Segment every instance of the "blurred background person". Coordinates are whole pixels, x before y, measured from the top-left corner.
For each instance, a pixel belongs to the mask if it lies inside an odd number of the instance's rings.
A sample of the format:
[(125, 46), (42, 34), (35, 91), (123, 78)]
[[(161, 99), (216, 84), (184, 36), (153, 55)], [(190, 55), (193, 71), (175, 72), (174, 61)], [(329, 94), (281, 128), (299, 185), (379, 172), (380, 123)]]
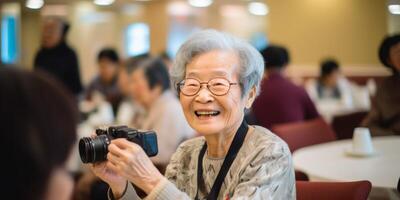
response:
[(400, 34), (389, 36), (387, 36), (382, 42), (379, 49), (379, 56), (380, 60), (385, 67), (390, 68), (393, 74), (389, 77), (385, 78), (383, 82), (378, 86), (375, 98), (371, 110), (368, 115), (363, 121), (362, 125), (369, 127), (371, 130), (372, 135), (376, 136), (389, 135), (394, 135), (392, 134), (400, 135)]
[(37, 53), (34, 60), (34, 70), (40, 69), (48, 72), (53, 75), (63, 83), (73, 94), (78, 95), (82, 90), (78, 60), (77, 56), (75, 52), (67, 43), (66, 38), (69, 28), (69, 24), (61, 19), (59, 18), (49, 17), (44, 20), (42, 29), (41, 48)]
[(350, 81), (341, 74), (340, 65), (335, 59), (329, 58), (322, 61), (320, 65), (320, 73), (319, 78), (308, 80), (305, 85), (306, 90), (318, 109), (319, 113), (321, 113), (327, 121), (331, 121), (334, 116), (337, 115), (348, 112), (353, 112), (356, 110), (368, 111), (370, 107), (370, 95), (367, 86), (360, 86)]
[(194, 132), (190, 127), (185, 119), (182, 108), (176, 95), (170, 88), (170, 80), (167, 68), (161, 59), (148, 58), (137, 64), (127, 62), (126, 68), (130, 78), (130, 89), (133, 100), (142, 108), (142, 112), (136, 112), (131, 125), (132, 127), (144, 130), (154, 130), (157, 134), (159, 152), (157, 156), (151, 158), (157, 167), (163, 172), (171, 157), (180, 143), (184, 140), (193, 136)]
[(110, 103), (112, 107), (114, 115), (116, 114), (119, 105), (123, 97), (119, 87), (118, 86), (118, 71), (120, 67), (120, 62), (119, 57), (117, 53), (114, 49), (110, 48), (104, 48), (98, 53), (97, 58), (99, 73), (90, 83), (87, 88), (85, 92), (85, 97), (89, 102), (94, 92), (99, 92), (103, 96), (104, 100)]
[(312, 119), (318, 117), (319, 115), (312, 101), (304, 89), (298, 86), (297, 86), (284, 76), (284, 71), (289, 61), (289, 54), (285, 47), (271, 45), (261, 51), (263, 57), (265, 62), (265, 67), (264, 78), (261, 85), (261, 92), (259, 96), (255, 101), (252, 109), (255, 119), (258, 124), (267, 128), (270, 128), (274, 125), (284, 123), (294, 122)]
[(6, 170), (2, 177), (2, 179), (6, 185), (7, 193), (12, 196), (12, 199), (21, 200), (29, 199), (32, 200), (70, 200), (73, 187), (73, 181), (65, 165), (66, 161), (69, 156), (76, 137), (77, 110), (72, 96), (58, 81), (46, 74), (35, 72), (30, 72), (7, 68), (0, 67), (0, 112), (3, 113), (0, 118), (0, 123), (3, 132), (2, 137), (2, 147), (4, 155), (3, 160), (7, 161)]
[(129, 58), (125, 63), (120, 66), (120, 70), (118, 72), (118, 87), (121, 93), (123, 98), (116, 112), (116, 116), (115, 121), (116, 124), (124, 125), (129, 124), (131, 123), (133, 119), (134, 113), (138, 108), (138, 106), (135, 106), (134, 100), (130, 94), (130, 86), (129, 75), (127, 71), (127, 67), (128, 65), (133, 67), (137, 65), (144, 60), (145, 60), (151, 56), (148, 54), (143, 54)]

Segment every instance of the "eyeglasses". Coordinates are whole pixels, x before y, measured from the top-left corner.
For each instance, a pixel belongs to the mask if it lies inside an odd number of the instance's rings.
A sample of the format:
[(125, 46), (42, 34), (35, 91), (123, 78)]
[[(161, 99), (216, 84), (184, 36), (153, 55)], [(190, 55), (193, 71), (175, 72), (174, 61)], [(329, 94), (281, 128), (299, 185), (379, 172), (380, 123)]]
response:
[(181, 93), (187, 96), (193, 96), (197, 94), (200, 90), (202, 85), (206, 84), (209, 91), (213, 94), (217, 96), (221, 96), (225, 95), (229, 92), (231, 85), (236, 85), (239, 83), (230, 83), (227, 79), (223, 78), (215, 78), (211, 79), (207, 82), (200, 82), (199, 80), (191, 78), (188, 78), (181, 81), (181, 82), (177, 84), (177, 87)]

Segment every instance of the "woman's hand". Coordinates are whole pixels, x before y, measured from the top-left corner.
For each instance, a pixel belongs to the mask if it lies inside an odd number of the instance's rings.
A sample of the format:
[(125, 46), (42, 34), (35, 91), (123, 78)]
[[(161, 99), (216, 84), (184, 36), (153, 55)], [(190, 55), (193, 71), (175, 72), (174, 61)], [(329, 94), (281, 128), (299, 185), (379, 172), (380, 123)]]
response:
[(126, 178), (145, 191), (148, 195), (154, 188), (164, 177), (153, 164), (152, 162), (140, 146), (134, 143), (130, 142), (125, 139), (116, 139), (111, 142), (108, 148), (109, 152), (107, 155), (107, 159), (108, 161), (106, 165), (108, 168), (115, 172), (119, 175)]
[[(94, 174), (105, 182), (110, 186), (112, 191), (115, 198), (118, 198), (122, 196), (127, 184), (127, 179), (119, 175), (113, 171), (108, 168), (107, 167), (107, 163), (109, 162), (108, 160), (99, 163), (89, 164), (89, 167)], [(97, 136), (94, 132), (91, 136), (93, 139)]]
[(112, 191), (115, 198), (118, 198), (122, 196), (127, 184), (127, 179), (119, 175), (118, 174), (107, 167), (109, 161), (105, 161), (98, 163), (90, 164), (90, 167), (93, 173), (98, 177), (104, 181), (110, 186)]

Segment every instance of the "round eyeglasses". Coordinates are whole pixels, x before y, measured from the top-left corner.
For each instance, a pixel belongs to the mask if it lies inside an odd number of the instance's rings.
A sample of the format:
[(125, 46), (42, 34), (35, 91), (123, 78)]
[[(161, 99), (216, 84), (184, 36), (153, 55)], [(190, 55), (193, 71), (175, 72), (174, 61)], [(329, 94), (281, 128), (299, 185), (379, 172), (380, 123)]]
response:
[(207, 82), (200, 82), (199, 80), (191, 78), (188, 78), (181, 81), (181, 82), (177, 84), (177, 87), (182, 94), (188, 96), (193, 96), (197, 94), (200, 90), (202, 85), (206, 84), (208, 89), (213, 95), (220, 96), (225, 95), (229, 92), (231, 85), (236, 85), (239, 83), (230, 83), (227, 79), (223, 78), (215, 78), (211, 79)]

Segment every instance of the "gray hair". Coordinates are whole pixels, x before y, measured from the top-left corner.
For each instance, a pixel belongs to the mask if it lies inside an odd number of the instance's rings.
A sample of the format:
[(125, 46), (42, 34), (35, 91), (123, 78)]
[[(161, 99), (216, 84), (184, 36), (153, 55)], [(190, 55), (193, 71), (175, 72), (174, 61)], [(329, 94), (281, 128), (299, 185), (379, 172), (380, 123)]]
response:
[(248, 94), (254, 85), (258, 96), (260, 89), (260, 84), (264, 71), (264, 63), (263, 58), (259, 52), (256, 49), (246, 42), (226, 33), (224, 33), (214, 30), (202, 30), (192, 35), (179, 49), (176, 56), (173, 67), (171, 70), (171, 77), (172, 83), (176, 89), (177, 84), (185, 78), (186, 66), (192, 59), (198, 55), (209, 52), (213, 50), (226, 50), (235, 52), (239, 57), (240, 66), (239, 73), (239, 81), (242, 91), (242, 97)]

